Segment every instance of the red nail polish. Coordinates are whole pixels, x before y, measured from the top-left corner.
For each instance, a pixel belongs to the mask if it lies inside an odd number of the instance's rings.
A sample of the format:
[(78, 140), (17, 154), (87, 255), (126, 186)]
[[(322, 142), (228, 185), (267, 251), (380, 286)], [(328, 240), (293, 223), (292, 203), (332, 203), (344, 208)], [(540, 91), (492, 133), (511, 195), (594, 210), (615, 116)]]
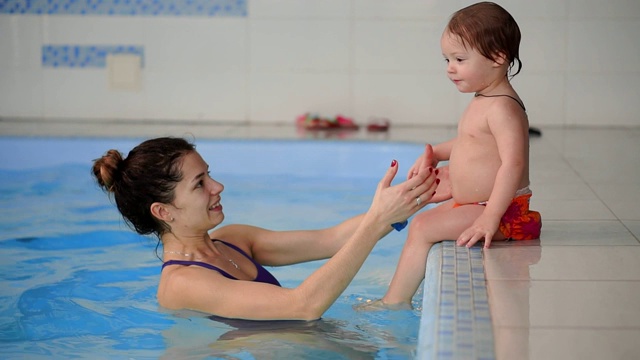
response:
[(435, 181), (437, 185), (438, 184), (440, 183), (440, 179), (436, 179)]
[(394, 159), (393, 161), (392, 159), (391, 166), (391, 167), (395, 167), (397, 163), (398, 162)]
[(437, 168), (435, 171), (436, 176), (437, 175), (439, 174), (439, 170)]
[(435, 190), (432, 194), (433, 197), (436, 193), (436, 192)]
[(433, 172), (433, 168), (431, 167), (429, 167), (429, 172), (432, 173)]

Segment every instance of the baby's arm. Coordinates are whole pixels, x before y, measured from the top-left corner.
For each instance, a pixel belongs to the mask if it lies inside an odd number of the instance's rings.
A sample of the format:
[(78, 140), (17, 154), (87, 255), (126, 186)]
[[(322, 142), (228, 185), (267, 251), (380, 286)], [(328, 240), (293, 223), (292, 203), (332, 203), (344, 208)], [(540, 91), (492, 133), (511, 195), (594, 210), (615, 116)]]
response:
[[(440, 161), (444, 161), (449, 160), (450, 154), (454, 143), (456, 138), (454, 138), (446, 142), (438, 144), (433, 147), (433, 156), (430, 162), (431, 166), (435, 168)], [(417, 174), (420, 166), (425, 155), (423, 152), (417, 159), (414, 164), (409, 170), (407, 175), (407, 179), (410, 179)]]
[(497, 114), (492, 114), (488, 122), (490, 130), (496, 141), (501, 164), (497, 172), (492, 191), (482, 215), (474, 222), (472, 226), (463, 232), (458, 239), (457, 244), (469, 247), (473, 245), (478, 241), (484, 239), (484, 247), (488, 248), (499, 227), (499, 222), (509, 206), (519, 186), (527, 164), (526, 151), (527, 122), (521, 109), (511, 109), (507, 108), (498, 109)]

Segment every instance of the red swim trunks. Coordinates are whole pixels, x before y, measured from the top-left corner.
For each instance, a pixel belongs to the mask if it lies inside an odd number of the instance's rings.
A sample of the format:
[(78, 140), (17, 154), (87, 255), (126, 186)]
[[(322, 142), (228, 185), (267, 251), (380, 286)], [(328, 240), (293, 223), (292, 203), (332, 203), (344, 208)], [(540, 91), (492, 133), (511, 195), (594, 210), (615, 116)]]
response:
[[(499, 229), (507, 239), (516, 240), (528, 240), (539, 239), (542, 225), (540, 213), (536, 211), (529, 210), (529, 205), (532, 194), (528, 193), (522, 195), (516, 196), (501, 219)], [(454, 203), (453, 208), (465, 205)], [(476, 203), (479, 205), (487, 206), (486, 203)]]

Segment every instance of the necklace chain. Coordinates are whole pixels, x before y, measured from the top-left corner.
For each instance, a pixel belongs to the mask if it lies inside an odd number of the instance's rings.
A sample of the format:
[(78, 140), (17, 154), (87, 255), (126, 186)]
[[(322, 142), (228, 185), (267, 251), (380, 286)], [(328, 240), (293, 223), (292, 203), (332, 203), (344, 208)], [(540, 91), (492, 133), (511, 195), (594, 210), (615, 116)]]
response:
[[(176, 254), (181, 255), (187, 257), (193, 256), (196, 254), (192, 253), (184, 253), (176, 251), (164, 251), (165, 254)], [(226, 259), (237, 269), (239, 269), (239, 266), (231, 259)], [(193, 260), (197, 260), (199, 259), (195, 259)]]
[(526, 113), (526, 109), (523, 103), (521, 103), (521, 101), (514, 97), (510, 95), (506, 94), (489, 95), (485, 95), (480, 93), (475, 93), (474, 97), (488, 97), (486, 98), (495, 97), (507, 97), (512, 99), (518, 103), (522, 108)]

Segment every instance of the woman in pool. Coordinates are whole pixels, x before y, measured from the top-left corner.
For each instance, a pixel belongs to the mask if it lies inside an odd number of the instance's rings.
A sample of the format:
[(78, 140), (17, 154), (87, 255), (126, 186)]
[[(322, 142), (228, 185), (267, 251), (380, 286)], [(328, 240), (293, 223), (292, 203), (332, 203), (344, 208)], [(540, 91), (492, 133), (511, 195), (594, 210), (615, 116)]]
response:
[[(228, 318), (263, 320), (291, 319), (312, 320), (320, 318), (350, 283), (379, 239), (392, 230), (391, 224), (404, 221), (431, 201), (437, 186), (436, 175), (426, 159), (418, 175), (398, 185), (390, 185), (399, 168), (395, 159), (379, 183), (368, 212), (326, 229), (301, 231), (273, 231), (248, 225), (228, 225), (215, 229), (224, 219), (221, 196), (224, 186), (209, 176), (209, 167), (196, 150), (194, 145), (181, 138), (156, 138), (141, 143), (124, 158), (118, 150), (110, 150), (93, 164), (92, 172), (99, 185), (113, 196), (120, 212), (127, 223), (140, 234), (155, 234), (163, 244), (164, 256), (157, 296), (160, 305), (169, 309), (190, 309)], [(283, 288), (263, 266), (280, 266), (327, 258), (331, 258), (294, 289)]]

